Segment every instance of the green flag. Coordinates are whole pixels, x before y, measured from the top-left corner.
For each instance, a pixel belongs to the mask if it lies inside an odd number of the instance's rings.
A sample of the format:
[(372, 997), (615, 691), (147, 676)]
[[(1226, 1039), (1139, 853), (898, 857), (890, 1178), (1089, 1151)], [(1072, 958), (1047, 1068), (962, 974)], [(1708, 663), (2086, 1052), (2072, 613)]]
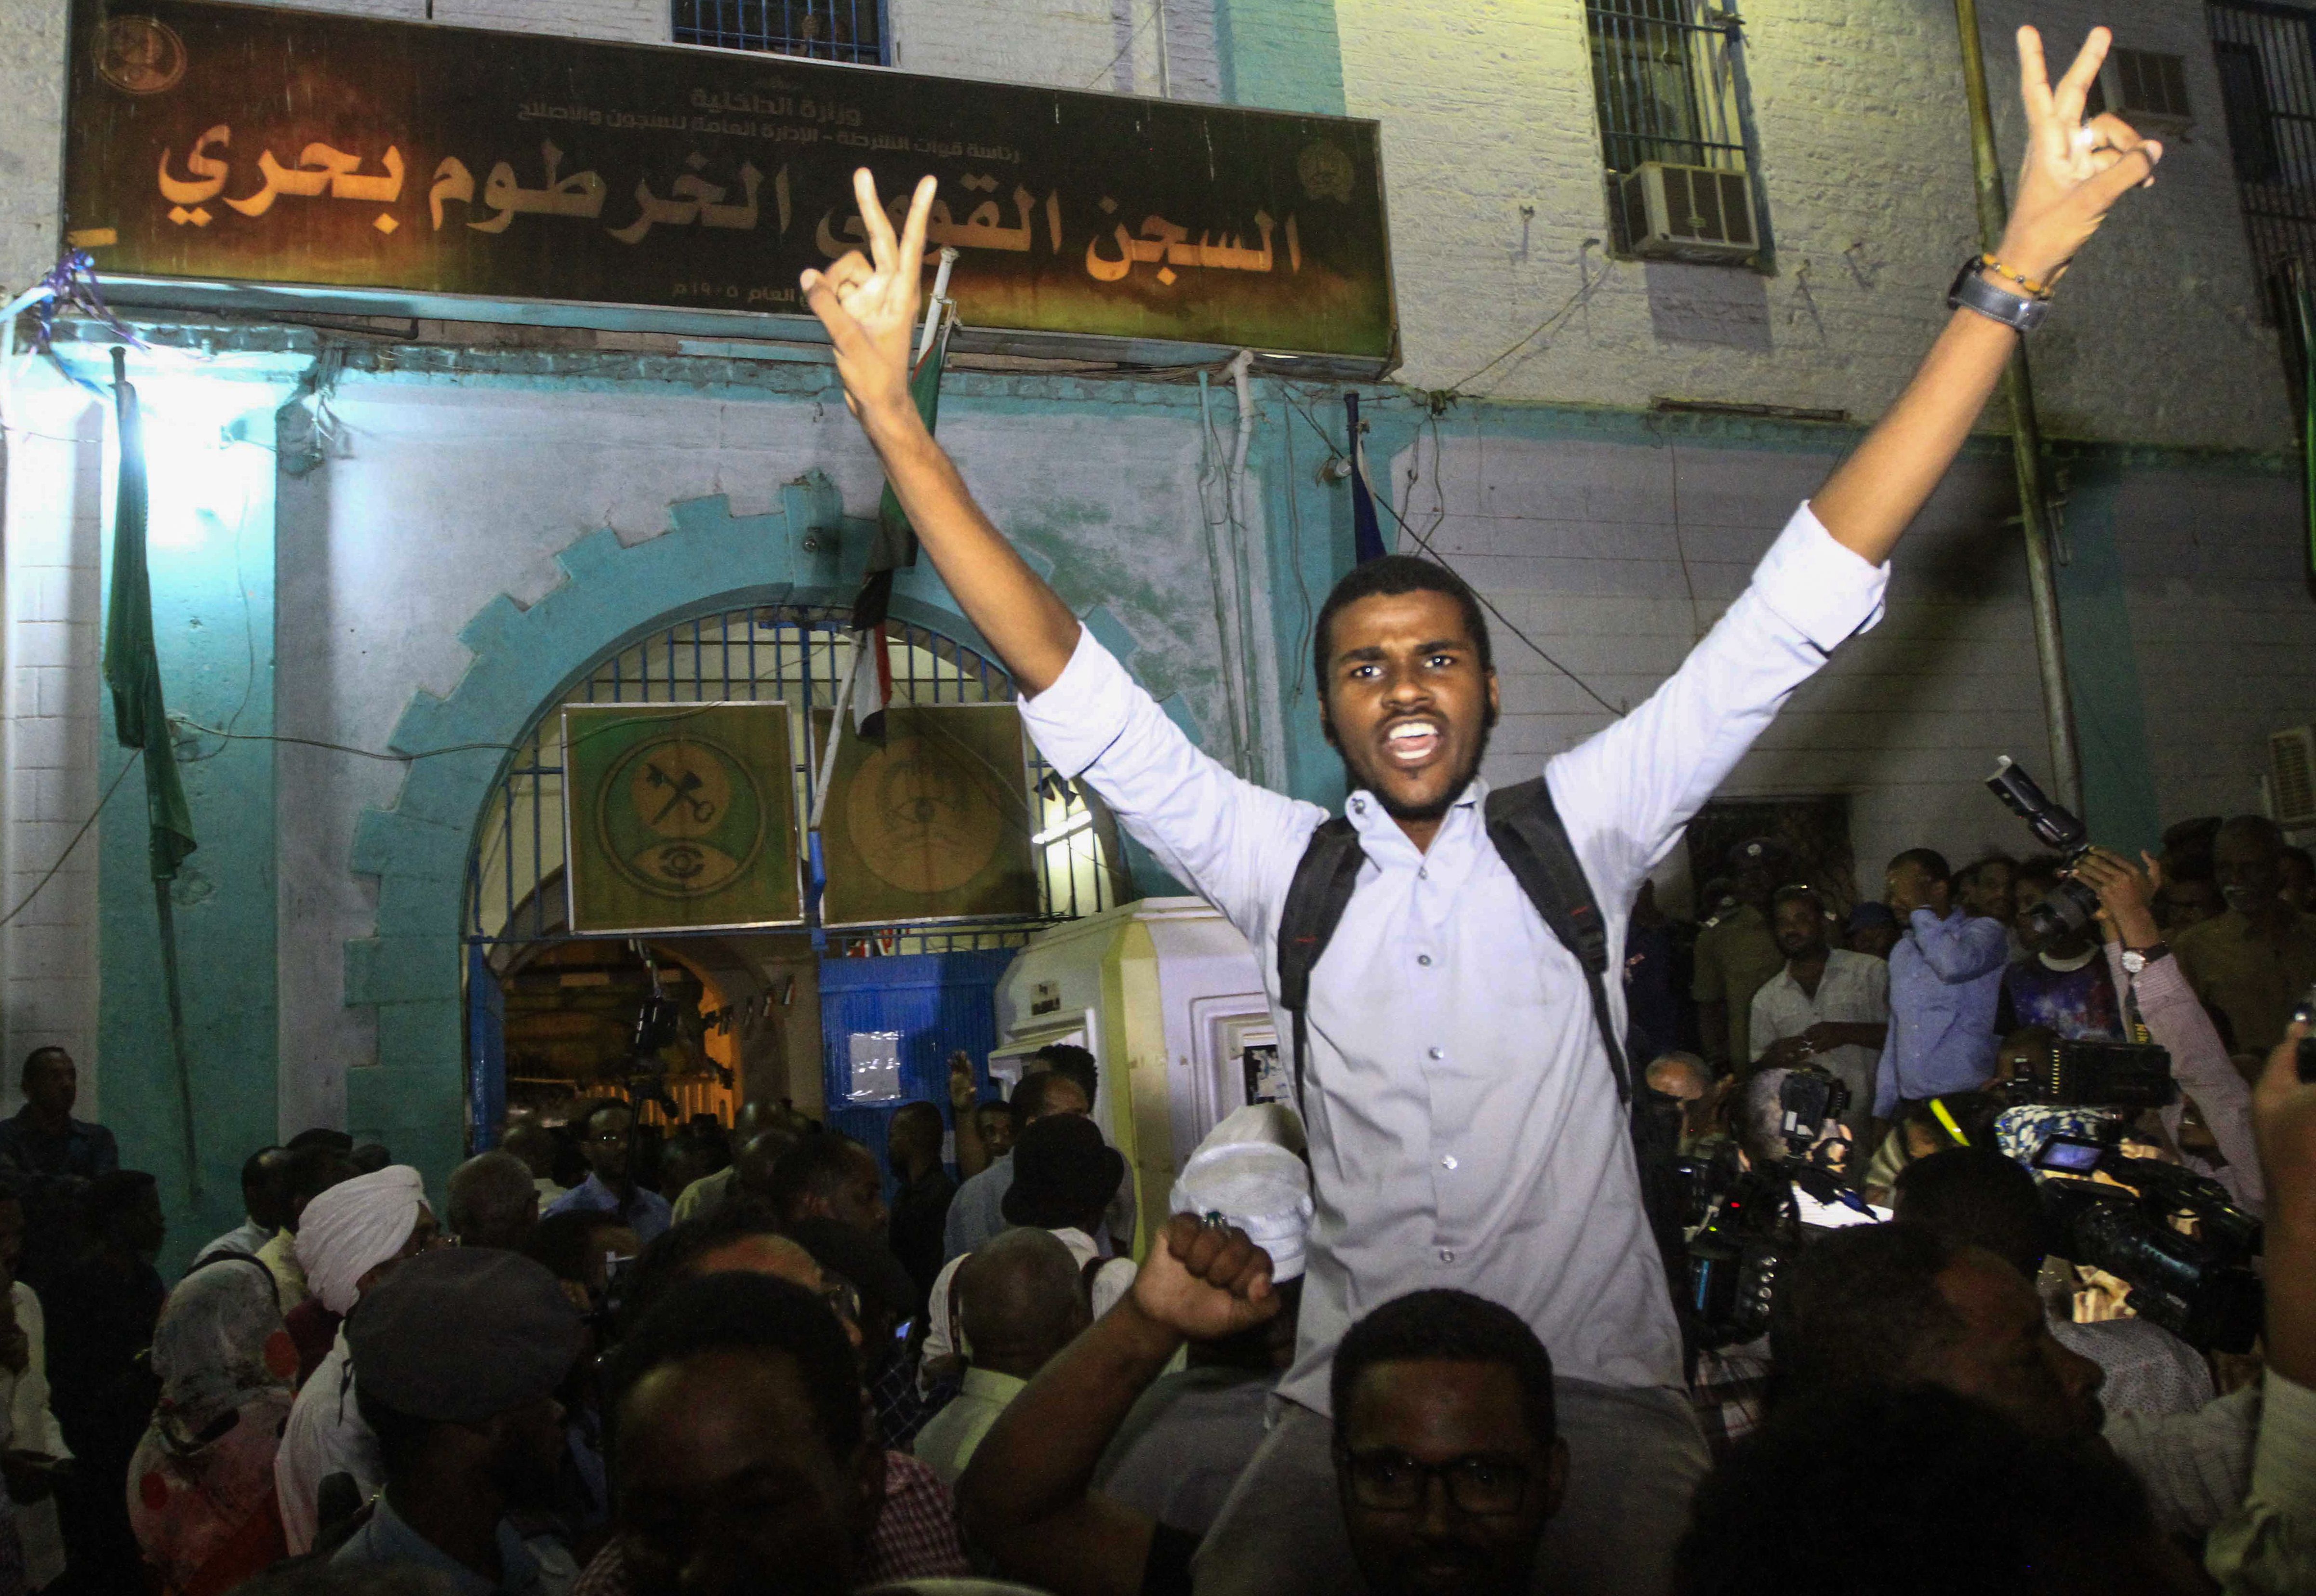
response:
[(118, 743), (143, 751), (148, 799), (151, 868), (156, 881), (173, 879), (183, 860), (197, 847), (174, 755), (156, 655), (147, 555), (147, 488), (141, 423), (135, 389), (125, 380), (121, 354), (115, 351), (115, 391), (120, 450), (111, 582), (104, 639), (103, 673), (113, 697)]
[[(887, 483), (879, 502), (877, 536), (869, 551), (863, 585), (856, 598), (851, 626), (858, 631), (882, 623), (886, 618), (895, 570), (916, 565), (917, 540), (895, 493)], [(925, 357), (911, 377), (911, 397), (929, 432), (935, 430), (949, 326), (944, 321)], [(937, 301), (931, 314), (945, 316), (944, 305)]]

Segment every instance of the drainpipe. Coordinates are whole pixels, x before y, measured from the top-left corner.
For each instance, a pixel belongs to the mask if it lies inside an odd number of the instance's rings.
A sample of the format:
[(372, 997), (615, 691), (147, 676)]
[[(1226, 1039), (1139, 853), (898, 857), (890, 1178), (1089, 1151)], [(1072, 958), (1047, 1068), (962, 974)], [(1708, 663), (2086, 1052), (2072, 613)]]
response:
[(1228, 491), (1229, 518), (1237, 605), (1237, 653), (1243, 684), (1239, 698), (1246, 718), (1241, 738), (1250, 780), (1260, 784), (1266, 780), (1255, 701), (1259, 676), (1253, 649), (1253, 595), (1250, 580), (1251, 550), (1248, 546), (1245, 485), (1255, 418), (1250, 372), (1255, 356), (1251, 349), (1242, 349), (1226, 368), (1235, 391), (1237, 408), (1236, 445)]
[[(2053, 792), (2060, 803), (2080, 814), (2083, 810), (2081, 775), (2053, 571), (2049, 506), (2042, 476), (2040, 436), (2023, 338), (2005, 372), (2004, 393), (2009, 415), (2013, 457), (2030, 589), (2030, 600), (2053, 771)], [(1955, 0), (1972, 135), (1972, 148), (1982, 248), (1991, 253), (1997, 248), (2007, 218), (2007, 203), (1991, 122), (1975, 0)]]

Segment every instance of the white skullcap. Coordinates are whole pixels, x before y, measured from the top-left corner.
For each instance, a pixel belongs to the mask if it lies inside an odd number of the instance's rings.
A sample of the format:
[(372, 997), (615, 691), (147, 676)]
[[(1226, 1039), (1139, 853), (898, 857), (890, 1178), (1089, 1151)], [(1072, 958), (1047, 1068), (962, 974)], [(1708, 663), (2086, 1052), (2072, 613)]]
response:
[(311, 1199), (303, 1213), (296, 1238), (296, 1254), (310, 1288), (327, 1311), (343, 1315), (354, 1306), (359, 1279), (371, 1269), (392, 1259), (410, 1239), (424, 1197), (423, 1178), (414, 1167), (397, 1164), (331, 1186)]
[(1298, 1150), (1302, 1140), (1300, 1119), (1280, 1104), (1261, 1104), (1238, 1111), (1217, 1126), (1189, 1160), (1172, 1189), (1169, 1206), (1175, 1214), (1220, 1214), (1227, 1223), (1241, 1228), (1272, 1257), (1274, 1282), (1282, 1284), (1304, 1273), (1306, 1237), (1314, 1212), (1308, 1170)]

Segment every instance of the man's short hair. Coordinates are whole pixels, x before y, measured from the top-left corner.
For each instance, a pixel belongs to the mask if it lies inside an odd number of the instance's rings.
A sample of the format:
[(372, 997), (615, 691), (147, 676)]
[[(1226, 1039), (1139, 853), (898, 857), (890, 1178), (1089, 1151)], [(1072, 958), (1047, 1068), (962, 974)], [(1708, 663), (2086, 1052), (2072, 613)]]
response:
[(293, 1135), (285, 1145), (291, 1152), (299, 1152), (317, 1147), (340, 1155), (350, 1155), (355, 1146), (353, 1137), (348, 1132), (326, 1127), (310, 1127)]
[(1898, 1174), (1893, 1190), (1897, 1217), (1927, 1227), (1955, 1246), (1976, 1246), (1996, 1254), (2032, 1281), (2052, 1246), (2052, 1223), (2034, 1177), (2019, 1164), (1992, 1149), (1973, 1146), (1951, 1149), (1906, 1165)]
[(1006, 1105), (1017, 1136), (1033, 1120), (1047, 1112), (1046, 1097), (1056, 1081), (1062, 1081), (1083, 1088), (1073, 1076), (1061, 1071), (1048, 1070), (1026, 1075), (1016, 1085)]
[(1777, 887), (1770, 897), (1772, 914), (1778, 906), (1789, 902), (1806, 902), (1813, 908), (1821, 920), (1827, 918), (1827, 908), (1823, 896), (1815, 887), (1805, 883), (1793, 883)]
[(864, 1146), (838, 1132), (824, 1130), (806, 1136), (779, 1155), (771, 1168), (767, 1197), (782, 1219), (793, 1217), (806, 1197), (833, 1199), (857, 1170), (857, 1159), (868, 1155)]
[(1690, 1074), (1703, 1089), (1709, 1092), (1715, 1079), (1715, 1072), (1699, 1055), (1683, 1050), (1672, 1049), (1660, 1053), (1649, 1062), (1644, 1072), (1644, 1079), (1652, 1089), (1662, 1090), (1655, 1086), (1655, 1075), (1661, 1066), (1670, 1066)]
[(1508, 1307), (1461, 1290), (1440, 1288), (1414, 1292), (1385, 1304), (1351, 1326), (1335, 1352), (1331, 1380), (1332, 1412), (1339, 1434), (1347, 1422), (1357, 1383), (1367, 1369), (1388, 1362), (1433, 1360), (1499, 1365), (1512, 1370), (1520, 1386), (1524, 1419), (1537, 1446), (1548, 1446), (1557, 1434), (1552, 1364), (1547, 1351), (1530, 1327)]
[(35, 1048), (25, 1057), (20, 1073), (20, 1091), (29, 1089), (30, 1082), (35, 1071), (46, 1058), (56, 1057), (71, 1063), (71, 1057), (67, 1049), (60, 1046), (51, 1044)]
[(1924, 847), (1905, 850), (1893, 858), (1888, 868), (1892, 872), (1909, 864), (1920, 866), (1934, 881), (1952, 884), (1953, 873), (1945, 856), (1934, 850)]
[(1789, 1395), (1860, 1386), (1902, 1385), (1919, 1379), (1965, 1333), (1965, 1323), (1939, 1289), (1938, 1278), (1962, 1251), (1927, 1226), (1902, 1223), (1844, 1228), (1819, 1239), (1780, 1272), (1770, 1315), (1771, 1392), (1778, 1403)]
[(634, 1110), (626, 1100), (616, 1097), (601, 1097), (591, 1101), (577, 1121), (576, 1129), (583, 1139), (592, 1134), (591, 1128), (595, 1119), (605, 1113), (615, 1110), (629, 1114), (632, 1122)]
[(931, 1101), (913, 1101), (904, 1104), (895, 1113), (887, 1129), (888, 1146), (892, 1137), (904, 1132), (904, 1128), (913, 1127), (930, 1137), (936, 1148), (946, 1129), (946, 1123), (938, 1107)]
[(1933, 1385), (1849, 1389), (1779, 1409), (1761, 1430), (1741, 1440), (1698, 1488), (1675, 1559), (1676, 1596), (1756, 1596), (1764, 1592), (1821, 1592), (1869, 1588), (1886, 1596), (2105, 1588), (2099, 1580), (2041, 1583), (2058, 1567), (2081, 1574), (2084, 1563), (2110, 1570), (2133, 1556), (2151, 1531), (2143, 1490), (2114, 1455), (2073, 1442), (2032, 1439), (1991, 1409)]
[(1059, 1074), (1075, 1082), (1084, 1092), (1091, 1105), (1098, 1092), (1098, 1066), (1094, 1055), (1084, 1048), (1068, 1043), (1054, 1043), (1039, 1048), (1031, 1056), (1047, 1063), (1050, 1073)]
[(506, 1235), (537, 1200), (537, 1189), (527, 1164), (513, 1155), (499, 1149), (477, 1155), (456, 1168), (447, 1181), (445, 1219), (451, 1233), (460, 1235)]
[(265, 1161), (274, 1155), (287, 1152), (282, 1146), (269, 1146), (251, 1154), (245, 1161), (240, 1176), (241, 1188), (245, 1194), (261, 1190), (282, 1176), (269, 1174)]
[(840, 1463), (854, 1455), (866, 1438), (860, 1377), (850, 1341), (826, 1300), (804, 1288), (777, 1277), (753, 1272), (724, 1272), (678, 1282), (635, 1324), (612, 1358), (610, 1384), (613, 1421), (629, 1391), (654, 1369), (705, 1353), (724, 1351), (775, 1354), (793, 1362), (822, 1438)]
[(1331, 677), (1332, 624), (1341, 611), (1367, 597), (1436, 592), (1456, 602), (1483, 673), (1493, 672), (1492, 644), (1480, 603), (1472, 588), (1456, 574), (1437, 561), (1394, 553), (1357, 566), (1336, 583), (1323, 602), (1314, 626), (1314, 664), (1323, 704)]
[(767, 1203), (735, 1197), (701, 1217), (678, 1223), (646, 1245), (627, 1277), (620, 1304), (620, 1319), (628, 1326), (637, 1323), (678, 1284), (696, 1274), (700, 1260), (735, 1242), (780, 1235), (780, 1226)]

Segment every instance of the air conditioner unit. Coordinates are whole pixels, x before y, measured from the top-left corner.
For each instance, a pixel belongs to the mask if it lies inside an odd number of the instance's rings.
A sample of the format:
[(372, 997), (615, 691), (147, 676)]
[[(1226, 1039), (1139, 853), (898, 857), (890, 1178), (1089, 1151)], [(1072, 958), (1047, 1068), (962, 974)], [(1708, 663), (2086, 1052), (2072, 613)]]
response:
[(1631, 249), (1637, 254), (1706, 261), (1748, 260), (1758, 253), (1758, 243), (1750, 177), (1744, 173), (1703, 167), (1650, 162), (1618, 178), (1619, 198)]
[(2269, 796), (2275, 822), (2287, 831), (2316, 827), (2316, 726), (2302, 726), (2269, 735)]

